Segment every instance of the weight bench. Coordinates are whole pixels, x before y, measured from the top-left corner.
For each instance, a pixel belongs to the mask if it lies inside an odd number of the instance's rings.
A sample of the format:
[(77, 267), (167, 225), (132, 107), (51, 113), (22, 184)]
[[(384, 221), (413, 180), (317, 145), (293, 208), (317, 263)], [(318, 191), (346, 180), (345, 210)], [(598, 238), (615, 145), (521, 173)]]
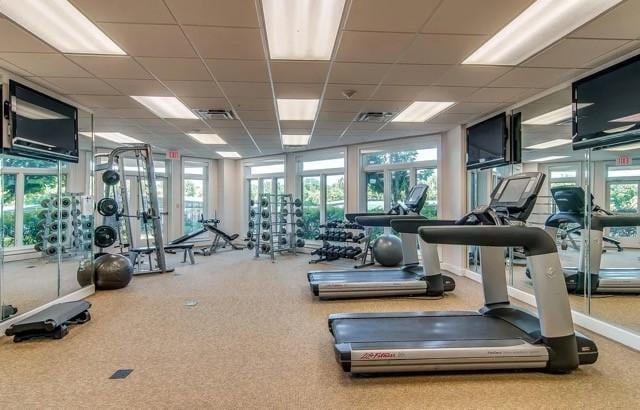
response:
[[(195, 264), (195, 260), (193, 251), (194, 243), (180, 243), (178, 244), (171, 244), (164, 246), (164, 250), (169, 253), (175, 253), (176, 250), (183, 250), (183, 263), (186, 262), (188, 255), (191, 265)], [(154, 247), (141, 247), (137, 248), (129, 248), (129, 257), (133, 265), (135, 266), (140, 255), (148, 255), (154, 252), (157, 249)]]
[(8, 336), (14, 336), (15, 343), (34, 338), (47, 338), (60, 339), (67, 335), (69, 331), (67, 326), (87, 323), (91, 318), (89, 311), (91, 304), (86, 300), (77, 301), (55, 304), (25, 319), (11, 325), (4, 333)]
[(229, 245), (235, 250), (240, 250), (244, 249), (244, 246), (239, 245), (232, 243), (240, 236), (237, 233), (229, 235), (223, 231), (212, 224), (204, 223), (204, 228), (215, 235), (213, 241), (211, 245), (208, 249), (203, 249), (203, 254), (208, 255), (216, 252), (218, 248), (226, 248), (227, 245)]

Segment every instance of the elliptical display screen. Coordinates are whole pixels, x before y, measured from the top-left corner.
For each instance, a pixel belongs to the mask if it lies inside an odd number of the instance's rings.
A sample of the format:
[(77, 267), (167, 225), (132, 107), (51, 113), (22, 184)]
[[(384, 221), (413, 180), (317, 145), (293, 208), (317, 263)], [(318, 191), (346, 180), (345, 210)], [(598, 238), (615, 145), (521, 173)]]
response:
[(508, 181), (497, 201), (510, 203), (519, 201), (527, 190), (531, 182), (532, 178), (520, 178), (516, 179), (508, 180)]

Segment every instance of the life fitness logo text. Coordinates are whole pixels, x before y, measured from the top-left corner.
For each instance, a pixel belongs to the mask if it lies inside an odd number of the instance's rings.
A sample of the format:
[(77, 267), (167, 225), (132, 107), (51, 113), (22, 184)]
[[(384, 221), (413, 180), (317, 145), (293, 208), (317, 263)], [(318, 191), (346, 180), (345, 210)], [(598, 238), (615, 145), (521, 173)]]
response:
[(384, 352), (371, 352), (367, 353), (363, 353), (360, 358), (362, 360), (381, 360), (392, 359), (396, 357), (396, 354), (392, 353)]

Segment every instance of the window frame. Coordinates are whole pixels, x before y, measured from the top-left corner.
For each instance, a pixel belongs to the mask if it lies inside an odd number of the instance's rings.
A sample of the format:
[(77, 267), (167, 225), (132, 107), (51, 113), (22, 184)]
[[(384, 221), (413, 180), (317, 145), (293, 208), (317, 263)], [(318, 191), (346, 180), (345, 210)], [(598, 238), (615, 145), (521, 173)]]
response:
[[(180, 231), (182, 235), (187, 234), (185, 227), (186, 218), (185, 217), (186, 208), (185, 193), (185, 182), (187, 179), (192, 180), (199, 180), (203, 181), (203, 213), (208, 212), (208, 207), (210, 195), (209, 182), (209, 175), (211, 171), (211, 165), (210, 160), (202, 158), (190, 157), (182, 157), (180, 163), (181, 185), (182, 190), (181, 201), (182, 206), (180, 219), (181, 221)], [(201, 163), (204, 169), (202, 175), (196, 174), (185, 174), (186, 163)], [(168, 218), (171, 216), (169, 213)]]

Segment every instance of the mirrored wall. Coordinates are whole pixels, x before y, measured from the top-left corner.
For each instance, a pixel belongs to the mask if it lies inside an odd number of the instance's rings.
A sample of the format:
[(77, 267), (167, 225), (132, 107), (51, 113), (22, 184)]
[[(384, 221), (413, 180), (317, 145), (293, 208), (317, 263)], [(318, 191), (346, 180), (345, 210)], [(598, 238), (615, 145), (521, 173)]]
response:
[(79, 163), (46, 160), (0, 153), (0, 179), (2, 187), (0, 206), (2, 225), (0, 232), (0, 254), (1, 262), (0, 281), (1, 319), (5, 320), (29, 311), (92, 284), (93, 235), (93, 119), (91, 113), (79, 110)]

